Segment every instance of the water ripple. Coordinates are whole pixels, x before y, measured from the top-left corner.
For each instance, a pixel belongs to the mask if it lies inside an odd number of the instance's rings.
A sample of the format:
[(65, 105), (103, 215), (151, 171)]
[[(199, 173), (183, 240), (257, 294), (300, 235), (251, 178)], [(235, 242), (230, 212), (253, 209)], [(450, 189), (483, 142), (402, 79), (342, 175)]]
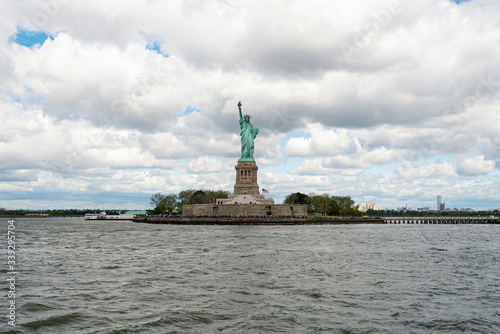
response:
[[(107, 333), (111, 334), (148, 333), (393, 333), (465, 332), (500, 333), (500, 298), (499, 265), (500, 235), (498, 226), (404, 226), (399, 225), (317, 226), (189, 226), (145, 225), (126, 222), (87, 222), (80, 219), (33, 220), (21, 219), (16, 222), (16, 242), (20, 243), (17, 305), (18, 325), (13, 329), (0, 322), (0, 333)], [(5, 283), (0, 288), (4, 294), (9, 290)], [(6, 275), (6, 267), (0, 267), (0, 274)]]

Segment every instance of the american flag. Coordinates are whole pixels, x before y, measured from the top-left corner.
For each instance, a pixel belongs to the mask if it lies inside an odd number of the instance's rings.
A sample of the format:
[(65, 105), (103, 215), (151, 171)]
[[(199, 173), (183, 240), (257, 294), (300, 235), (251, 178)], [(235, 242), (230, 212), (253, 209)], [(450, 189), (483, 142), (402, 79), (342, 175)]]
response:
[(269, 193), (269, 191), (268, 190), (263, 188), (262, 191), (262, 193)]

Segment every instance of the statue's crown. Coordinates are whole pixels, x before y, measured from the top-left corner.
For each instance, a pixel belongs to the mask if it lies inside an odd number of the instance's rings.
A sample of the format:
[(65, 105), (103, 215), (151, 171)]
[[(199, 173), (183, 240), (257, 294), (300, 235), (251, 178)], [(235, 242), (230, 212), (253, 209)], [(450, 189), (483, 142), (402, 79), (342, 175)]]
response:
[(250, 119), (251, 117), (251, 115), (250, 114), (246, 114), (245, 113), (244, 118), (248, 116)]

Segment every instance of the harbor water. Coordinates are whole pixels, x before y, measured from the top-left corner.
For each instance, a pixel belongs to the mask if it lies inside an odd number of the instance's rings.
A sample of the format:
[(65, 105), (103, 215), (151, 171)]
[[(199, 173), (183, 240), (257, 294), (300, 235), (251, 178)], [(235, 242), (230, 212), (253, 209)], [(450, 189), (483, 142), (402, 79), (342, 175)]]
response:
[[(0, 266), (2, 289), (0, 307), (3, 311), (0, 327), (1, 333), (275, 333), (500, 333), (500, 225), (368, 225), (248, 226), (205, 226), (151, 225), (122, 221), (88, 221), (78, 218), (45, 219), (15, 219), (16, 265), (15, 298), (6, 298), (9, 292), (7, 253), (8, 219), (0, 219), (4, 243)], [(9, 303), (15, 299), (15, 327), (8, 324)]]

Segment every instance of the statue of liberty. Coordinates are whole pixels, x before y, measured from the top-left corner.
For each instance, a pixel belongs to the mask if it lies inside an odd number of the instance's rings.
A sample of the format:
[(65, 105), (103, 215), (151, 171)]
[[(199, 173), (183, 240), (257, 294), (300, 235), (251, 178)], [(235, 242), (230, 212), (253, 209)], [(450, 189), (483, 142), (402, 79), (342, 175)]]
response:
[(259, 131), (257, 128), (254, 129), (250, 122), (250, 115), (246, 114), (245, 116), (242, 116), (241, 106), (243, 105), (240, 100), (238, 104), (239, 110), (239, 122), (241, 130), (240, 134), (241, 138), (241, 157), (238, 161), (255, 161), (253, 156), (254, 150), (254, 140), (257, 135)]

